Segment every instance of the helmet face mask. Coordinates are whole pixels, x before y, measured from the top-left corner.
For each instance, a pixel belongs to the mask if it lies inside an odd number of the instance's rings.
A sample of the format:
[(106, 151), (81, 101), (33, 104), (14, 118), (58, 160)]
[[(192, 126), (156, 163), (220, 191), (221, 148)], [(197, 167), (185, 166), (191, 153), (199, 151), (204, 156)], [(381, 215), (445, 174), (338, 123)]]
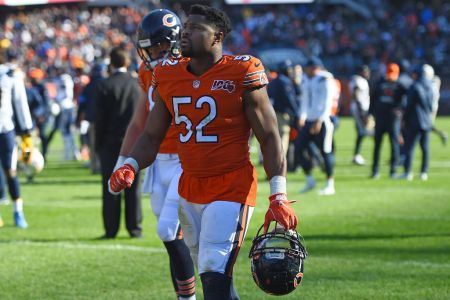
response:
[[(146, 67), (151, 69), (162, 60), (170, 56), (174, 57), (178, 57), (180, 52), (180, 44), (181, 22), (174, 12), (164, 9), (158, 9), (152, 11), (143, 18), (138, 28), (136, 48), (138, 53)], [(156, 53), (160, 54), (154, 57)]]
[(285, 295), (295, 290), (302, 280), (303, 275), (304, 261), (308, 255), (306, 250), (300, 239), (302, 237), (295, 231), (291, 230), (287, 231), (277, 228), (272, 231), (265, 234), (260, 234), (262, 226), (253, 240), (253, 243), (249, 255), (251, 259), (251, 265), (252, 273), (255, 283), (265, 292), (272, 295)]

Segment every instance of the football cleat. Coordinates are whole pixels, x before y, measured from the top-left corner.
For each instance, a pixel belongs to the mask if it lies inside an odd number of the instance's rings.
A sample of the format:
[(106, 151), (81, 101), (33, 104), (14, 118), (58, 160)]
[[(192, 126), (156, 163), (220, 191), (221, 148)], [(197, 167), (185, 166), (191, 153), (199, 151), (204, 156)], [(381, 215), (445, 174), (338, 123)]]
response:
[(358, 155), (355, 155), (352, 161), (352, 163), (357, 165), (361, 166), (365, 165), (365, 160), (360, 154), (356, 154)]
[(258, 287), (268, 294), (273, 295), (285, 295), (290, 293), (297, 288), (303, 278), (304, 262), (308, 254), (304, 246), (301, 241), (302, 238), (298, 232), (294, 230), (285, 231), (276, 224), (276, 229), (263, 235), (263, 225), (259, 230), (253, 241), (249, 256), (251, 260), (251, 269), (253, 278)]
[(413, 174), (414, 173), (409, 172), (411, 173), (405, 173), (400, 176), (399, 175), (399, 179), (406, 179), (408, 181), (412, 181), (414, 177)]
[(8, 198), (4, 197), (5, 198), (0, 198), (0, 205), (8, 205), (10, 202)]
[(305, 193), (315, 188), (316, 184), (316, 182), (314, 178), (309, 176), (306, 178), (306, 182), (302, 189), (298, 192), (301, 193)]
[(319, 195), (324, 196), (330, 195), (334, 195), (335, 194), (335, 190), (334, 186), (327, 186), (323, 188), (319, 191)]
[(14, 212), (14, 217), (15, 225), (16, 227), (24, 229), (28, 227), (28, 225), (25, 219), (24, 213), (22, 212)]

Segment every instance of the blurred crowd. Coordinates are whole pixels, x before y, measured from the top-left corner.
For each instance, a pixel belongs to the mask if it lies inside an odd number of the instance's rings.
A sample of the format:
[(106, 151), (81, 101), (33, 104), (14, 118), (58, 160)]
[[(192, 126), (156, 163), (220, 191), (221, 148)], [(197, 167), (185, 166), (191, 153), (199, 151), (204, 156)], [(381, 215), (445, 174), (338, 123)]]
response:
[(443, 72), (450, 74), (450, 69), (442, 64), (448, 59), (450, 50), (450, 3), (445, 3), (436, 7), (416, 1), (402, 1), (395, 6), (384, 1), (379, 1), (377, 9), (370, 18), (366, 18), (342, 6), (324, 5), (285, 5), (263, 6), (248, 6), (244, 8), (237, 6), (229, 6), (229, 13), (235, 21), (235, 28), (229, 47), (234, 52), (245, 52), (255, 48), (281, 46), (287, 46), (299, 48), (308, 56), (315, 56), (322, 57), (328, 68), (340, 77), (351, 75), (355, 68), (362, 63), (368, 64), (372, 69), (377, 69), (380, 64), (402, 59), (407, 59), (414, 63), (426, 61), (436, 67), (439, 74)]
[[(163, 5), (146, 2), (144, 6), (110, 7), (95, 8), (76, 5), (43, 6), (37, 8), (14, 11), (2, 15), (0, 31), (0, 47), (7, 51), (10, 67), (20, 70), (25, 80), (34, 124), (38, 128), (44, 157), (55, 132), (60, 130), (64, 138), (64, 159), (89, 159), (88, 141), (89, 121), (93, 119), (91, 107), (88, 102), (89, 83), (107, 75), (109, 49), (119, 45), (130, 53), (132, 58), (130, 71), (136, 72), (139, 63), (134, 44), (134, 36), (141, 18), (150, 10)], [(226, 44), (226, 52), (237, 54), (248, 53), (260, 48), (281, 46), (298, 48), (308, 57), (321, 57), (327, 70), (342, 82), (341, 112), (349, 112), (350, 95), (347, 82), (358, 67), (364, 64), (372, 71), (372, 84), (383, 75), (389, 62), (429, 63), (443, 79), (450, 71), (445, 63), (449, 56), (450, 42), (449, 4), (443, 4), (438, 8), (415, 1), (404, 1), (394, 6), (383, 0), (371, 17), (367, 18), (341, 5), (285, 5), (223, 6), (233, 20), (234, 28)], [(171, 2), (170, 8), (184, 20), (183, 3)], [(75, 147), (74, 127), (80, 134), (80, 150)]]

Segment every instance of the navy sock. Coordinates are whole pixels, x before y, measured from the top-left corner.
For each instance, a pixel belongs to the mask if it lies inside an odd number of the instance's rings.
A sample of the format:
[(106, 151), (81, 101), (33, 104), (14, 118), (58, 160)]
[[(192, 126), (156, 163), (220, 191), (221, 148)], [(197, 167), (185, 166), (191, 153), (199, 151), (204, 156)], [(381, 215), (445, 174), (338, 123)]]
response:
[(178, 239), (173, 241), (167, 242), (163, 242), (166, 248), (169, 255), (170, 260), (171, 274), (173, 283), (176, 291), (179, 296), (184, 297), (189, 297), (195, 294), (195, 276), (193, 263), (188, 248), (185, 244), (183, 240)]
[(227, 275), (216, 272), (206, 272), (200, 275), (203, 286), (204, 300), (229, 300), (235, 298), (231, 298), (231, 290), (232, 278), (227, 276)]

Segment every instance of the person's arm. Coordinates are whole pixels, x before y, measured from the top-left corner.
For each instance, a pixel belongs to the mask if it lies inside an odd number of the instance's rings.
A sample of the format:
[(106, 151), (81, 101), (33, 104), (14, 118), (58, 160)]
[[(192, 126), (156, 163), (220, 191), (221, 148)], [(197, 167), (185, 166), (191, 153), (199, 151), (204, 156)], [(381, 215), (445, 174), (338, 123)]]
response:
[(14, 108), (14, 112), (19, 128), (15, 130), (21, 133), (20, 134), (22, 141), (20, 146), (22, 151), (22, 160), (27, 163), (30, 162), (33, 150), (33, 145), (31, 135), (31, 131), (33, 126), (32, 119), (29, 107), (25, 86), (23, 79), (17, 76), (18, 77), (13, 77), (12, 104)]
[(33, 128), (33, 124), (30, 110), (27, 97), (26, 91), (25, 84), (22, 78), (18, 76), (12, 76), (13, 83), (12, 96), (12, 104), (14, 108), (14, 113), (18, 124), (17, 124), (19, 128), (15, 129), (22, 134), (29, 134)]
[(327, 77), (320, 83), (321, 87), (320, 89), (321, 93), (320, 98), (324, 100), (324, 105), (318, 105), (322, 110), (319, 117), (316, 121), (311, 129), (311, 134), (319, 134), (322, 127), (322, 125), (325, 120), (330, 118), (332, 106), (333, 106), (333, 99), (335, 92), (336, 88), (336, 84), (333, 77)]
[(260, 88), (245, 92), (243, 97), (245, 108), (245, 113), (253, 131), (260, 144), (262, 153), (264, 158), (264, 168), (269, 179), (277, 175), (286, 176), (286, 162), (277, 126), (277, 122), (275, 112), (267, 96), (266, 88)]
[(306, 109), (307, 103), (307, 95), (306, 88), (308, 88), (305, 83), (307, 82), (305, 78), (303, 78), (302, 83), (300, 87), (301, 91), (299, 98), (299, 102), (298, 119), (298, 127), (301, 128), (305, 125), (305, 123), (307, 115), (307, 107)]
[(148, 115), (145, 125), (144, 131), (142, 133), (134, 144), (128, 158), (124, 162), (123, 166), (119, 168), (111, 175), (109, 187), (112, 193), (118, 193), (126, 187), (130, 187), (134, 180), (135, 174), (141, 169), (145, 168), (154, 162), (160, 146), (172, 121), (172, 116), (156, 90), (153, 95), (155, 101), (155, 105)]
[(265, 216), (264, 228), (266, 232), (271, 221), (276, 221), (286, 229), (295, 229), (298, 221), (294, 211), (290, 204), (286, 194), (286, 159), (282, 147), (281, 141), (277, 127), (277, 123), (274, 110), (269, 101), (266, 88), (262, 87), (246, 91), (243, 95), (245, 114), (254, 133), (260, 144), (263, 157), (263, 163), (267, 176), (270, 180), (270, 195), (269, 199), (270, 203), (268, 210)]
[(113, 171), (117, 170), (118, 168), (122, 166), (125, 160), (129, 155), (135, 142), (136, 142), (141, 133), (144, 131), (146, 120), (149, 114), (147, 107), (147, 94), (143, 92), (136, 107), (131, 120), (128, 126), (121, 146), (120, 153)]
[(144, 130), (132, 148), (129, 156), (132, 157), (137, 161), (141, 169), (149, 166), (154, 161), (159, 150), (160, 145), (164, 139), (172, 121), (172, 116), (169, 111), (164, 102), (156, 90), (153, 95), (155, 103), (155, 105), (148, 115)]

